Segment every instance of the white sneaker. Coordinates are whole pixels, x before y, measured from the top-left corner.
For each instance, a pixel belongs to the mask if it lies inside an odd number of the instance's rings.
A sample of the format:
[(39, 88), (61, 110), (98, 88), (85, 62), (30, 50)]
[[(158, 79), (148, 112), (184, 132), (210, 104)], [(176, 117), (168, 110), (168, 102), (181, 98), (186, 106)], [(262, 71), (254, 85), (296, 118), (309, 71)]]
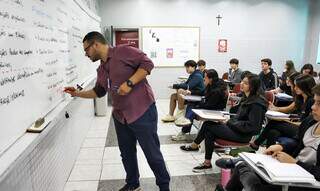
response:
[(191, 125), (191, 121), (188, 119), (184, 117), (180, 117), (180, 118), (174, 121), (176, 126), (186, 126)]
[(181, 110), (178, 109), (178, 110), (175, 116), (174, 115), (175, 120), (180, 119), (178, 118), (184, 117), (185, 111), (185, 109)]
[(187, 136), (186, 133), (180, 132), (176, 135), (171, 136), (171, 139), (174, 141), (183, 141), (187, 140)]
[(174, 122), (175, 121), (175, 117), (171, 115), (167, 114), (169, 115), (167, 115), (161, 119), (163, 122)]

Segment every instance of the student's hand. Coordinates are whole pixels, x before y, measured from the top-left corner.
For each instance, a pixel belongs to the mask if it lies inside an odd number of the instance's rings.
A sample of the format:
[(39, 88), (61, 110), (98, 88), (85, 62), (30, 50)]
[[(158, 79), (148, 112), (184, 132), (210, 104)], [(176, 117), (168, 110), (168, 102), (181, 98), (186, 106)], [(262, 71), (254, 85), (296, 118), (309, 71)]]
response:
[(229, 93), (229, 96), (232, 97), (236, 97), (238, 95), (235, 93)]
[(276, 111), (278, 110), (278, 106), (277, 108), (272, 102), (269, 102), (269, 110)]
[(77, 89), (73, 87), (65, 87), (64, 90), (64, 92), (70, 94), (72, 96), (77, 96)]
[(186, 89), (186, 93), (185, 91), (186, 95), (191, 95), (191, 91), (187, 90)]
[(267, 155), (272, 155), (282, 151), (283, 149), (284, 148), (280, 145), (276, 144), (277, 145), (273, 145), (266, 149), (263, 153)]
[(119, 87), (118, 92), (118, 94), (121, 95), (125, 95), (129, 94), (132, 89), (132, 88), (127, 85), (127, 82), (125, 82)]
[(293, 158), (293, 157), (288, 154), (284, 152), (279, 152), (273, 157), (276, 158), (279, 162), (284, 163), (297, 163), (297, 160)]

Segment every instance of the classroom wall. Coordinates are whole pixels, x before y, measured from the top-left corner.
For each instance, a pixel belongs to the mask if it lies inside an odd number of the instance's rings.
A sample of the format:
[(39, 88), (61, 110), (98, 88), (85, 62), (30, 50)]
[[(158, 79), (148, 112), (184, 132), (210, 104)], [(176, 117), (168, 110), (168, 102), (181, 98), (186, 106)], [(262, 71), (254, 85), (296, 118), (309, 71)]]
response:
[(305, 51), (304, 62), (302, 63), (309, 63), (313, 64), (314, 67), (317, 72), (320, 72), (320, 64), (317, 64), (317, 57), (319, 60), (320, 56), (319, 46), (320, 40), (319, 42), (320, 34), (320, 1), (318, 0), (310, 0), (310, 10), (308, 27), (306, 43), (305, 47)]
[[(216, 68), (221, 76), (228, 68), (228, 61), (234, 57), (239, 58), (241, 69), (250, 70), (256, 72), (260, 72), (260, 59), (264, 57), (270, 57), (273, 61), (275, 70), (281, 74), (285, 60), (291, 59), (298, 65), (303, 62), (305, 38), (306, 37), (308, 21), (309, 1), (293, 0), (272, 0), (268, 1), (262, 0), (223, 0), (201, 0), (197, 1), (187, 0), (155, 0), (151, 1), (145, 0), (123, 0), (119, 1), (107, 0), (100, 0), (100, 10), (103, 26), (128, 27), (153, 26), (198, 26), (201, 28), (200, 43), (200, 57), (208, 62), (208, 68)], [(168, 98), (171, 91), (166, 87), (174, 82), (179, 75), (185, 75), (184, 68), (156, 68), (153, 72), (149, 79), (157, 98)], [(217, 53), (217, 40), (224, 38), (228, 39), (228, 53)], [(217, 25), (217, 21), (216, 17), (219, 13), (223, 18), (219, 27)]]

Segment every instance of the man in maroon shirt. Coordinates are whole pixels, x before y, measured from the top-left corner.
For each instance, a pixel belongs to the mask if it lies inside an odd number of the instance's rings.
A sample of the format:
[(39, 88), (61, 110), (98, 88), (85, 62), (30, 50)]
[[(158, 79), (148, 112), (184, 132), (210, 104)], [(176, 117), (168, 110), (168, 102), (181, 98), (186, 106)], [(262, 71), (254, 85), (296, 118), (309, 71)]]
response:
[(168, 191), (169, 187), (170, 177), (167, 171), (162, 154), (160, 150), (160, 144), (157, 132), (157, 127), (158, 115), (152, 90), (146, 78), (150, 73), (154, 66), (151, 60), (140, 50), (127, 45), (123, 45), (115, 47), (110, 47), (106, 42), (102, 34), (98, 32), (90, 32), (83, 38), (83, 46), (86, 56), (90, 58), (93, 62), (101, 60), (101, 63), (97, 70), (97, 82), (93, 89), (86, 91), (78, 91), (72, 87), (66, 87), (64, 91), (74, 96), (85, 98), (93, 98), (105, 96), (106, 92), (111, 93), (113, 109), (113, 117), (123, 164), (126, 172), (126, 185), (118, 191), (140, 191), (139, 174), (136, 151), (136, 145), (138, 141), (156, 178), (156, 183), (159, 187), (161, 191)]

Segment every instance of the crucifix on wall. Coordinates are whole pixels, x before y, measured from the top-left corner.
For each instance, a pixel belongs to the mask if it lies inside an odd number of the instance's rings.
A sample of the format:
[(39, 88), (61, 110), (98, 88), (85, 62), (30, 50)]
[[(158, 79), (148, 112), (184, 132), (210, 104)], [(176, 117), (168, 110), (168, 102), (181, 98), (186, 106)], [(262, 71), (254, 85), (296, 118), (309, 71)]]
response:
[(220, 19), (222, 19), (222, 17), (220, 15), (220, 14), (216, 17), (218, 21), (218, 27), (220, 24)]

